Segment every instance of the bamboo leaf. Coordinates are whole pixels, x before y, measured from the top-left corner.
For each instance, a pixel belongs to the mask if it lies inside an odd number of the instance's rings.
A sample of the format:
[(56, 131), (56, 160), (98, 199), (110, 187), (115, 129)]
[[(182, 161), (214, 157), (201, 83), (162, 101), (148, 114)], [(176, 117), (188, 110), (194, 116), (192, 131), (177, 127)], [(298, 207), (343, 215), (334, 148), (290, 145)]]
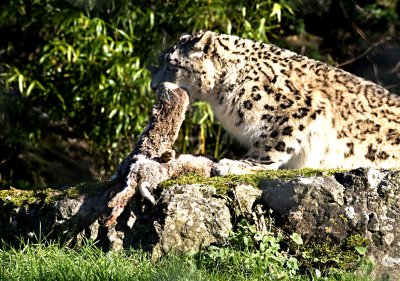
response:
[(21, 74), (19, 74), (18, 77), (18, 82), (19, 90), (22, 94), (24, 91), (24, 76)]

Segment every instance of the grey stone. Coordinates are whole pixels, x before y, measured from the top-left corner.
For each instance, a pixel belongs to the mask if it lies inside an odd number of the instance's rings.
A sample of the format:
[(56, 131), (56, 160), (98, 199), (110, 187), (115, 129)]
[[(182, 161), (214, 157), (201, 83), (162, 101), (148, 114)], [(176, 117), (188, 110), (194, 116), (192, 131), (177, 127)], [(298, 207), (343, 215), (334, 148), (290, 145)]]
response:
[(374, 276), (379, 277), (389, 276), (394, 280), (398, 280), (400, 276), (400, 191), (399, 186), (400, 172), (370, 169), (357, 169), (347, 172), (337, 173), (333, 176), (304, 178), (297, 178), (289, 180), (276, 180), (270, 181), (266, 180), (262, 183), (263, 199), (267, 207), (271, 208), (281, 216), (284, 222), (282, 227), (291, 233), (295, 232), (300, 234), (305, 241), (333, 241), (333, 243), (343, 243), (348, 236), (355, 234), (360, 234), (371, 241), (368, 251), (368, 256), (375, 261)]
[(159, 225), (157, 232), (159, 237), (159, 241), (153, 251), (153, 257), (158, 257), (166, 253), (172, 252), (185, 253), (183, 252), (197, 251), (200, 247), (209, 245), (212, 243), (222, 244), (226, 242), (232, 228), (229, 210), (224, 199), (214, 197), (216, 192), (214, 187), (203, 185), (176, 185), (161, 193), (160, 203), (163, 205), (163, 211), (165, 218), (163, 225)]
[(250, 185), (241, 184), (237, 186), (233, 187), (233, 193), (232, 208), (234, 209), (236, 217), (243, 216), (249, 218), (252, 216), (253, 210), (253, 206), (256, 200), (261, 196), (262, 192), (258, 189), (257, 189)]

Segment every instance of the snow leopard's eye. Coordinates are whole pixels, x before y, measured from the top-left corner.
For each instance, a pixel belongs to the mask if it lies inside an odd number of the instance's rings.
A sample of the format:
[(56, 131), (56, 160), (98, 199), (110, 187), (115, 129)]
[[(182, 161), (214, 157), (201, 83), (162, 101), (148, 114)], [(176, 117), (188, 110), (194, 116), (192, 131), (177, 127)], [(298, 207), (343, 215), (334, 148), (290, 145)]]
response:
[(167, 64), (167, 69), (170, 68), (176, 68), (179, 64), (179, 62), (177, 58), (176, 59), (176, 55), (174, 59), (174, 54), (172, 54), (170, 53), (165, 56), (165, 60)]

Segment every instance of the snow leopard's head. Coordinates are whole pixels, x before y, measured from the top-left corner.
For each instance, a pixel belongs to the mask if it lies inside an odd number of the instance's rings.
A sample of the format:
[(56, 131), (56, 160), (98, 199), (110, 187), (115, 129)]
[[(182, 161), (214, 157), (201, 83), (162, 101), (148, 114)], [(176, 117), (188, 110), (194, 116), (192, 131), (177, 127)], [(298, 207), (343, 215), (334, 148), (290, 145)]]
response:
[[(187, 91), (191, 97), (203, 97), (211, 92), (216, 87), (224, 71), (225, 61), (223, 54), (224, 50), (221, 46), (221, 36), (213, 32), (207, 31), (198, 33), (191, 35), (183, 34), (177, 43), (163, 51), (159, 57), (159, 67), (148, 67), (152, 73), (152, 78), (151, 87), (155, 90), (162, 82), (170, 82), (175, 84)], [(224, 35), (227, 39), (231, 36)]]

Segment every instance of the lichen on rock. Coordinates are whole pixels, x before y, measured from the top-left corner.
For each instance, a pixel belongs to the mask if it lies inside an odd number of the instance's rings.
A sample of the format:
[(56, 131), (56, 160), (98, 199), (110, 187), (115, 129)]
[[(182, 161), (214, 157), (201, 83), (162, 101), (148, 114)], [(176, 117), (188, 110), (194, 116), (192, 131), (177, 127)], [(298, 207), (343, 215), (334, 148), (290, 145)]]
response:
[(399, 261), (400, 253), (400, 201), (395, 199), (400, 197), (399, 180), (400, 172), (396, 171), (369, 169), (360, 168), (347, 172), (336, 173), (332, 176), (321, 177), (299, 178), (292, 180), (284, 180), (264, 181), (262, 185), (263, 193), (263, 199), (267, 207), (271, 208), (278, 213), (282, 220), (282, 227), (292, 232), (300, 233), (305, 241), (330, 241), (334, 244), (343, 244), (349, 236), (359, 234), (366, 238), (370, 241), (368, 256), (374, 260), (376, 264), (375, 275), (389, 274), (395, 278), (400, 278), (400, 265)]
[(160, 200), (165, 217), (162, 225), (159, 223), (156, 224), (157, 233), (159, 237), (159, 241), (153, 251), (153, 257), (158, 257), (166, 253), (173, 252), (183, 253), (197, 250), (212, 243), (222, 244), (226, 242), (231, 231), (232, 227), (229, 209), (225, 200), (220, 198), (215, 198), (216, 191), (214, 187), (205, 185), (187, 185), (185, 186), (175, 185), (162, 193)]

